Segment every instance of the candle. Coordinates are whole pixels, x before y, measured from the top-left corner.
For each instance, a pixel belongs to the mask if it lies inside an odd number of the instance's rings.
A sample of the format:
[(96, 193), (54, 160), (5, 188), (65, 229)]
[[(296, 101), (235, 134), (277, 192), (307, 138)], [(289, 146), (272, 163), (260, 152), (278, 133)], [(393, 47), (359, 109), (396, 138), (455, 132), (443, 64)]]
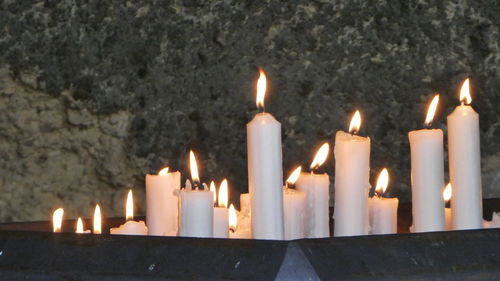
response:
[(82, 217), (78, 217), (76, 227), (75, 233), (80, 234), (86, 234), (91, 233), (91, 230), (84, 230), (84, 227), (83, 222), (81, 218)]
[(439, 100), (439, 95), (435, 95), (428, 108), (426, 119), (424, 123), (428, 129), (410, 131), (408, 135), (410, 144), (411, 154), (411, 173), (412, 195), (412, 207), (413, 225), (412, 230), (416, 232), (443, 231), (445, 222), (444, 217), (444, 204), (442, 198), (442, 191), (444, 183), (443, 133), (441, 129), (430, 129)]
[(186, 184), (186, 187), (180, 192), (179, 231), (179, 236), (194, 237), (213, 237), (213, 217), (214, 213), (213, 208), (213, 193), (205, 188), (201, 189), (196, 160), (194, 153), (190, 150), (190, 160), (191, 178), (193, 182), (192, 188)]
[(446, 205), (448, 205), (452, 196), (452, 187), (450, 183), (448, 183), (443, 192), (443, 197), (445, 204), (445, 230), (450, 231), (448, 230), (453, 230), (452, 219), (452, 211), (450, 207), (446, 207)]
[(251, 214), (251, 210), (250, 197), (249, 193), (243, 193), (241, 194), (240, 195), (240, 214), (242, 215), (250, 218)]
[(482, 228), (482, 201), (480, 155), (479, 120), (479, 116), (470, 105), (471, 99), (469, 85), (469, 79), (466, 79), (461, 87), (460, 96), (461, 104), (447, 117), (448, 133), (449, 171), (451, 185), (453, 186), (452, 207), (452, 212), (453, 230)]
[(284, 239), (289, 240), (300, 239), (306, 237), (306, 227), (305, 223), (306, 205), (306, 196), (305, 192), (299, 191), (291, 188), (300, 176), (301, 168), (300, 166), (294, 170), (287, 180), (283, 191), (284, 195)]
[(230, 230), (229, 237), (233, 239), (250, 239), (251, 237), (251, 232), (249, 227), (247, 228), (243, 228), (239, 223), (238, 215), (235, 209), (233, 204), (231, 204), (229, 208), (229, 228)]
[(218, 198), (218, 207), (213, 208), (214, 213), (213, 222), (213, 238), (228, 238), (229, 232), (229, 215), (227, 207), (228, 199), (228, 184), (226, 179), (224, 179), (221, 184), (219, 188)]
[(317, 238), (328, 237), (330, 236), (329, 215), (329, 189), (330, 183), (328, 174), (315, 174), (314, 171), (320, 167), (325, 161), (329, 152), (329, 144), (325, 143), (319, 149), (310, 167), (311, 171), (310, 173), (302, 173), (299, 178), (296, 185), (297, 190), (305, 192), (306, 196), (306, 208), (305, 212), (306, 234), (306, 238)]
[(397, 233), (397, 222), (398, 198), (387, 198), (381, 197), (387, 188), (389, 180), (388, 170), (385, 168), (380, 172), (375, 189), (375, 195), (369, 201), (369, 214), (371, 230), (370, 234), (392, 234)]
[(102, 231), (101, 222), (102, 221), (100, 208), (98, 204), (96, 204), (93, 221), (93, 234), (101, 234)]
[(159, 171), (157, 175), (148, 174), (145, 179), (146, 187), (146, 219), (148, 227), (148, 234), (158, 236), (173, 236), (177, 235), (178, 227), (178, 191), (180, 190), (181, 180), (181, 176), (180, 172), (169, 172), (169, 168), (167, 167)]
[(57, 208), (53, 213), (52, 221), (53, 223), (53, 232), (61, 232), (62, 226), (62, 218), (64, 214), (64, 209), (62, 208)]
[(335, 195), (334, 218), (334, 236), (343, 236), (364, 235), (368, 234), (369, 227), (367, 202), (370, 185), (369, 180), (370, 138), (356, 135), (359, 130), (361, 123), (360, 111), (356, 111), (351, 121), (349, 129), (350, 133), (339, 131), (336, 134), (334, 151), (336, 164), (335, 171)]
[(132, 190), (129, 190), (127, 197), (126, 204), (126, 223), (122, 225), (117, 228), (111, 228), (109, 232), (113, 235), (148, 235), (148, 229), (143, 221), (137, 221), (139, 222), (133, 220), (133, 199)]
[[(261, 112), (256, 115), (251, 122), (247, 124), (248, 179), (252, 214), (251, 219), (253, 237), (257, 239), (273, 239), (282, 240), (284, 236), (283, 211), (282, 170), (281, 129), (281, 124), (269, 113)], [(264, 73), (261, 69), (257, 85), (257, 107), (263, 111), (264, 109), (264, 99), (266, 88), (266, 78)]]

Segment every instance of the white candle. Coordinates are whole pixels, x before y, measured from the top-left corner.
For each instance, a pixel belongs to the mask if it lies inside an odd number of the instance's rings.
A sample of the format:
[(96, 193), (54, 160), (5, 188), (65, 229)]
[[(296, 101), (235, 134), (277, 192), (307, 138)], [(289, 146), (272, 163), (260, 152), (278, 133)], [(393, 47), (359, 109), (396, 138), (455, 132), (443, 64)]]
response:
[(76, 229), (75, 233), (80, 234), (87, 234), (92, 232), (89, 230), (84, 230), (83, 222), (81, 218), (79, 217), (78, 216)]
[[(412, 194), (412, 208), (413, 226), (412, 230), (416, 232), (443, 231), (445, 226), (444, 211), (444, 204), (442, 198), (442, 192), (444, 185), (444, 168), (443, 145), (443, 132), (439, 129), (424, 129), (408, 132), (411, 152), (411, 172)], [(440, 95), (436, 95), (429, 106), (425, 123), (426, 126), (430, 126), (432, 122)]]
[(229, 234), (229, 213), (227, 208), (228, 198), (228, 186), (227, 181), (228, 180), (224, 179), (221, 184), (219, 188), (218, 198), (218, 207), (214, 207), (213, 212), (214, 210), (213, 225), (213, 238), (228, 238)]
[(334, 218), (334, 236), (345, 236), (364, 235), (368, 234), (369, 229), (368, 212), (368, 194), (370, 187), (369, 180), (370, 138), (366, 137), (362, 137), (355, 134), (359, 129), (361, 121), (359, 111), (356, 111), (350, 125), (350, 134), (339, 130), (336, 135), (334, 151), (336, 164), (335, 167), (335, 195)]
[(398, 204), (399, 202), (397, 198), (385, 198), (381, 196), (385, 191), (388, 185), (389, 178), (387, 169), (384, 168), (378, 178), (374, 196), (369, 199), (369, 212), (371, 231), (370, 229), (370, 234), (393, 234), (397, 233), (397, 216)]
[[(451, 207), (446, 207), (445, 208), (445, 230), (449, 231), (452, 230), (453, 230), (452, 221), (452, 212)], [(446, 206), (446, 204), (448, 204), (451, 198), (452, 194), (452, 188), (450, 183), (448, 183), (443, 192), (443, 198)]]
[(294, 185), (300, 175), (301, 169), (300, 166), (296, 169), (295, 169), (287, 180), (283, 191), (284, 195), (284, 239), (289, 240), (300, 239), (306, 237), (306, 227), (305, 223), (306, 207), (306, 195), (304, 192), (293, 189), (289, 187)]
[[(281, 125), (271, 114), (262, 112), (256, 115), (251, 122), (247, 124), (248, 176), (252, 215), (251, 217), (252, 227), (252, 234), (255, 239), (273, 239), (282, 240), (284, 236), (283, 209), (282, 151), (281, 146)], [(265, 74), (261, 71), (260, 77), (258, 82), (257, 101), (257, 106), (263, 109), (263, 99), (265, 92)]]
[(325, 161), (329, 152), (329, 144), (325, 142), (318, 151), (311, 165), (311, 173), (302, 173), (299, 178), (296, 184), (296, 189), (305, 192), (306, 196), (306, 209), (305, 213), (306, 233), (306, 238), (321, 238), (330, 236), (329, 215), (329, 189), (330, 183), (328, 174), (315, 174), (314, 170), (319, 168)]
[(250, 197), (249, 193), (244, 193), (240, 194), (240, 213), (244, 216), (250, 217), (251, 215)]
[(133, 221), (133, 199), (132, 190), (129, 190), (127, 197), (126, 204), (126, 223), (122, 225), (117, 228), (110, 228), (110, 234), (115, 235), (148, 235), (148, 229), (143, 221)]
[(193, 189), (187, 187), (180, 191), (179, 232), (179, 236), (194, 237), (213, 237), (213, 217), (214, 213), (213, 208), (213, 192), (206, 189), (199, 190), (200, 184), (196, 159), (193, 152), (190, 150), (190, 159), (191, 177), (193, 181)]
[(168, 167), (163, 169), (156, 175), (146, 174), (146, 219), (148, 227), (148, 234), (158, 236), (173, 236), (177, 235), (178, 229), (178, 191), (180, 190), (181, 180), (181, 176), (180, 172), (169, 172)]
[(53, 212), (53, 216), (52, 220), (53, 224), (53, 232), (58, 233), (56, 232), (61, 232), (62, 226), (62, 220), (64, 213), (64, 209), (62, 208), (58, 208)]
[(461, 89), (460, 99), (463, 104), (459, 106), (447, 117), (448, 133), (449, 169), (450, 181), (453, 187), (452, 206), (453, 229), (457, 230), (466, 229), (474, 229), (482, 227), (482, 201), (481, 178), (480, 148), (479, 127), (479, 116), (470, 105), (471, 99), (469, 85), (469, 78), (463, 84)]

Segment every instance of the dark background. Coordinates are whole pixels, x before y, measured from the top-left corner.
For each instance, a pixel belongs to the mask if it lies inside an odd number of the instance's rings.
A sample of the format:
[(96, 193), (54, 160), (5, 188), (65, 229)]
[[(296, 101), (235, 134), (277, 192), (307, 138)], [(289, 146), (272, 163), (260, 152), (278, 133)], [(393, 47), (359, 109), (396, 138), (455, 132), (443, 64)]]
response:
[[(458, 87), (466, 76), (472, 77), (473, 107), (480, 113), (484, 197), (500, 197), (500, 116), (500, 78), (500, 4), (496, 1), (349, 1), (131, 1), (26, 1), (4, 0), (0, 5), (0, 221), (48, 219), (54, 207), (64, 206), (69, 218), (78, 215), (90, 217), (95, 203), (100, 202), (107, 216), (121, 215), (127, 188), (133, 187), (140, 212), (144, 211), (143, 176), (166, 165), (187, 175), (187, 149), (192, 148), (197, 152), (203, 181), (229, 179), (232, 201), (237, 203), (238, 194), (247, 190), (245, 125), (256, 112), (254, 88), (260, 66), (266, 71), (270, 85), (266, 108), (282, 123), (284, 172), (286, 176), (297, 163), (307, 168), (321, 142), (329, 141), (333, 148), (335, 131), (346, 128), (354, 109), (361, 109), (363, 121), (361, 133), (372, 138), (371, 174), (373, 183), (381, 167), (390, 168), (389, 196), (399, 196), (403, 202), (410, 199), (408, 131), (422, 127), (426, 105), (436, 92), (442, 96), (434, 126), (446, 130), (446, 116), (458, 103)], [(333, 188), (333, 156), (324, 169), (330, 174)]]

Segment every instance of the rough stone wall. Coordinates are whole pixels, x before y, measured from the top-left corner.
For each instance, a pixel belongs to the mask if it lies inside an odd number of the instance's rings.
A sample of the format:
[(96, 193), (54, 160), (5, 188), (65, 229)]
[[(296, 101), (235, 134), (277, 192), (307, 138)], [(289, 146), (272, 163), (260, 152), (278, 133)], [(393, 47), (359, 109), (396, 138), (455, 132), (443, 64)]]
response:
[[(143, 175), (166, 165), (186, 172), (186, 149), (198, 150), (203, 180), (229, 178), (233, 202), (246, 187), (246, 164), (245, 125), (255, 113), (254, 87), (258, 66), (264, 67), (271, 82), (266, 108), (283, 124), (284, 171), (288, 173), (297, 163), (307, 166), (319, 144), (327, 139), (332, 145), (335, 131), (346, 128), (349, 116), (357, 107), (364, 113), (361, 134), (372, 137), (372, 179), (383, 165), (391, 170), (390, 195), (410, 199), (407, 131), (421, 127), (426, 104), (435, 92), (443, 94), (435, 126), (446, 129), (445, 117), (458, 102), (457, 86), (467, 75), (472, 77), (474, 106), (481, 115), (481, 135), (484, 197), (500, 197), (500, 89), (499, 4), (495, 1), (342, 1), (98, 1), (94, 0), (28, 1), (3, 0), (0, 4), (0, 208), (0, 221), (46, 219), (55, 205), (64, 205), (70, 218), (78, 214), (90, 217), (95, 202), (101, 202), (108, 216), (122, 215), (122, 203), (127, 187), (134, 187), (139, 205), (143, 196)], [(333, 162), (331, 157), (325, 169), (333, 176)]]

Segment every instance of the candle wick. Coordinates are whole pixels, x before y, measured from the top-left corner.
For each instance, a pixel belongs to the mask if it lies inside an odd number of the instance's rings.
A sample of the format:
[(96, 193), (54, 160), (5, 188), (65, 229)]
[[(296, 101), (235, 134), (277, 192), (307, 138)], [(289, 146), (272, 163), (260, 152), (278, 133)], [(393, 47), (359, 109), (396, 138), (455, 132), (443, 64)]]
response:
[(464, 106), (465, 103), (463, 99), (461, 101), (461, 106)]
[(430, 122), (424, 123), (424, 127), (428, 129), (430, 129), (432, 126), (433, 122), (431, 120)]
[(265, 106), (261, 105), (259, 105), (258, 108), (259, 113), (264, 113), (265, 111)]

